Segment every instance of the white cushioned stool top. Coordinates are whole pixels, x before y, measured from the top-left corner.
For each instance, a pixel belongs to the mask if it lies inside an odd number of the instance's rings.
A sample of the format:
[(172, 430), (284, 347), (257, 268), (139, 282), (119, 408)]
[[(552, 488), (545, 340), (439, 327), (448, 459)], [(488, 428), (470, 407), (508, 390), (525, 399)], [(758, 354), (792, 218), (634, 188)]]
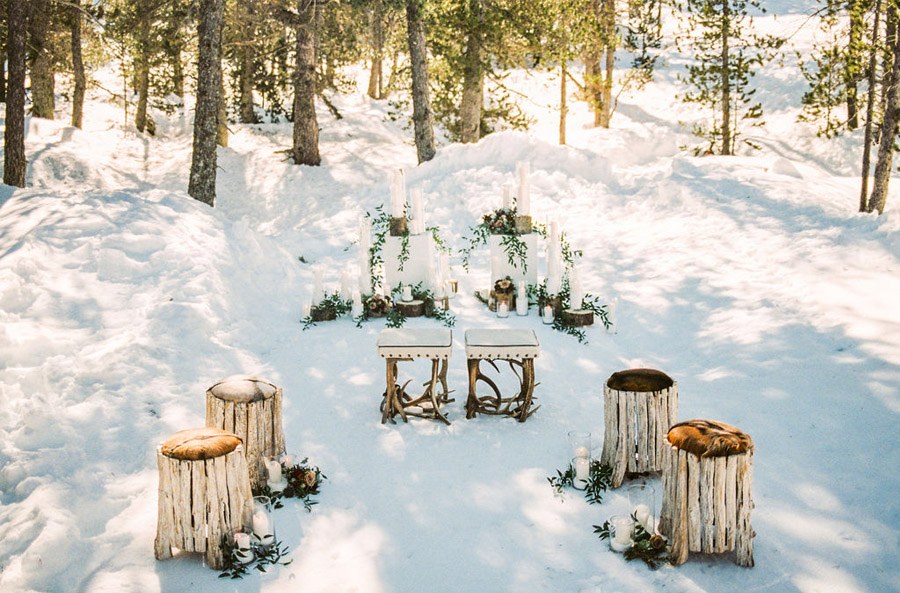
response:
[(467, 358), (500, 359), (511, 359), (518, 360), (536, 358), (540, 352), (540, 346), (535, 332), (530, 329), (470, 329), (465, 332), (466, 352)]
[(377, 343), (378, 354), (383, 358), (449, 358), (452, 348), (452, 332), (448, 329), (424, 329), (388, 328), (381, 331)]

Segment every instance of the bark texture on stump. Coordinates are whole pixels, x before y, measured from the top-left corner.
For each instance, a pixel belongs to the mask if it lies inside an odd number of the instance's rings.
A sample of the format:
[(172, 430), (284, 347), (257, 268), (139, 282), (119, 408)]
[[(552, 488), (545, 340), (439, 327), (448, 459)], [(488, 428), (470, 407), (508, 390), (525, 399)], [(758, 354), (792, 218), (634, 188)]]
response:
[(158, 499), (158, 518), (154, 552), (157, 559), (171, 558), (173, 548), (184, 551), (205, 553), (208, 566), (220, 571), (224, 566), (224, 541), (236, 531), (249, 529), (250, 525), (245, 523), (245, 509), (252, 505), (252, 494), (243, 447), (235, 435), (212, 428), (200, 428), (176, 433), (157, 450), (157, 458), (159, 476)]
[(663, 471), (663, 496), (659, 527), (661, 533), (668, 537), (671, 547), (670, 561), (678, 566), (686, 561), (690, 552), (713, 553), (735, 552), (735, 561), (740, 566), (753, 567), (752, 541), (755, 536), (751, 523), (753, 503), (751, 494), (753, 445), (748, 435), (729, 425), (701, 420), (693, 420), (674, 425), (667, 436), (672, 445), (666, 448)]
[(663, 470), (663, 453), (669, 446), (665, 436), (677, 417), (677, 384), (664, 373), (653, 369), (634, 369), (613, 373), (604, 387), (604, 417), (605, 429), (601, 463), (613, 467), (612, 488), (619, 488), (627, 474), (654, 472)]
[(282, 389), (264, 380), (246, 376), (236, 376), (221, 381), (209, 388), (206, 393), (206, 424), (235, 434), (243, 441), (251, 485), (256, 488), (266, 484), (265, 460), (269, 457), (281, 455), (285, 450), (282, 410)]

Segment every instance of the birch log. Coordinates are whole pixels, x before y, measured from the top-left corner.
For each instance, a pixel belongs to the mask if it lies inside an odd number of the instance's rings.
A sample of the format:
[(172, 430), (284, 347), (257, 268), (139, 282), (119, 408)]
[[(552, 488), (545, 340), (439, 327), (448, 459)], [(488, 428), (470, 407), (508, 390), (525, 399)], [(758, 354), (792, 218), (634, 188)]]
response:
[(724, 424), (701, 420), (692, 420), (674, 425), (669, 431), (667, 439), (670, 444), (664, 451), (663, 474), (663, 497), (660, 521), (660, 532), (668, 538), (671, 544), (670, 561), (676, 565), (684, 563), (690, 552), (713, 553), (735, 552), (735, 562), (742, 566), (753, 567), (752, 540), (755, 535), (750, 520), (753, 503), (751, 494), (753, 445), (750, 437), (736, 428)]
[(159, 475), (157, 532), (154, 547), (156, 559), (171, 558), (173, 548), (188, 552), (205, 553), (208, 566), (216, 570), (224, 568), (224, 540), (236, 531), (247, 530), (251, 526), (245, 523), (245, 509), (253, 504), (244, 449), (238, 437), (225, 431), (209, 427), (177, 432), (157, 449), (157, 459)]
[(662, 471), (664, 462), (664, 450), (668, 448), (666, 434), (670, 426), (676, 422), (677, 410), (677, 383), (664, 373), (651, 369), (634, 369), (614, 373), (604, 386), (604, 442), (600, 462), (613, 468), (612, 487), (619, 488), (627, 475)]
[(265, 485), (267, 478), (264, 461), (269, 457), (280, 455), (285, 452), (282, 413), (282, 389), (265, 380), (250, 376), (233, 376), (218, 382), (206, 391), (206, 425), (233, 432), (244, 442), (251, 487), (255, 489)]

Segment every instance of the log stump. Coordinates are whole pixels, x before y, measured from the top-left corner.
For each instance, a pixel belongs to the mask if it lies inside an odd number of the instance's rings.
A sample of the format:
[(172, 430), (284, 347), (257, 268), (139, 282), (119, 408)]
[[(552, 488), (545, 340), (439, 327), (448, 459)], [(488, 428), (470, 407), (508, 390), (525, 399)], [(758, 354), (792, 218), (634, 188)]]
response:
[(389, 232), (390, 236), (398, 237), (403, 236), (408, 234), (408, 223), (406, 217), (395, 217), (391, 216), (389, 224)]
[(397, 301), (393, 306), (405, 317), (420, 317), (425, 315), (425, 302), (422, 300), (415, 299), (410, 301)]
[(619, 488), (627, 474), (638, 474), (661, 471), (663, 467), (664, 453), (668, 446), (666, 435), (670, 426), (675, 423), (677, 416), (677, 383), (663, 372), (652, 369), (633, 369), (612, 373), (604, 388), (604, 442), (600, 462), (613, 468), (612, 487)]
[(576, 310), (572, 309), (566, 309), (561, 312), (561, 319), (563, 324), (574, 327), (584, 327), (593, 325), (594, 321), (594, 316), (593, 311), (580, 309)]
[(221, 380), (206, 391), (206, 425), (234, 433), (243, 440), (251, 484), (254, 490), (266, 484), (267, 480), (265, 461), (268, 457), (277, 456), (285, 452), (285, 443), (282, 416), (282, 389), (267, 381), (250, 376), (237, 375)]
[(690, 552), (713, 553), (735, 552), (735, 561), (739, 566), (753, 567), (752, 542), (754, 535), (750, 518), (753, 505), (751, 493), (753, 445), (751, 438), (736, 427), (724, 423), (705, 420), (690, 420), (672, 426), (667, 435), (668, 443), (663, 473), (663, 497), (660, 520), (660, 532), (669, 538), (671, 546), (670, 561), (676, 565), (684, 564)]
[(158, 499), (158, 521), (154, 550), (156, 559), (171, 558), (173, 548), (184, 551), (205, 553), (208, 566), (217, 570), (224, 568), (224, 543), (235, 532), (249, 529), (246, 510), (252, 508), (252, 496), (244, 450), (239, 437), (226, 431), (211, 427), (205, 427), (181, 431), (171, 436), (157, 450), (159, 476)]

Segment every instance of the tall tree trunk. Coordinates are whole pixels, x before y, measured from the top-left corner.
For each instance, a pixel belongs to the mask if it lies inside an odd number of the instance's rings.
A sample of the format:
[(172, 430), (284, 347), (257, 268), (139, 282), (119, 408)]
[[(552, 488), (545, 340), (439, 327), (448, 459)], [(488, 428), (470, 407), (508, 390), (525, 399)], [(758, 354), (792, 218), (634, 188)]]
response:
[(166, 54), (169, 60), (172, 70), (172, 89), (173, 94), (180, 98), (184, 99), (184, 82), (185, 78), (182, 60), (182, 52), (184, 44), (180, 38), (170, 40), (165, 44), (166, 50)]
[[(876, 0), (876, 10), (870, 52), (868, 82), (870, 91), (867, 98), (866, 120), (864, 130), (864, 143), (862, 160), (861, 183), (859, 211), (864, 212), (868, 210), (868, 182), (873, 131), (873, 123), (876, 71), (876, 56), (878, 44), (879, 23), (881, 10), (881, 0)], [(884, 80), (882, 86), (886, 102), (889, 91), (885, 92), (884, 89), (891, 86), (891, 81)], [(896, 43), (895, 37), (888, 32), (888, 43)], [(896, 15), (896, 9), (891, 9)]]
[(26, 51), (25, 33), (28, 17), (28, 0), (8, 0), (8, 20), (7, 57), (9, 65), (7, 84), (4, 143), (4, 170), (3, 183), (13, 186), (25, 187), (26, 161), (24, 143), (24, 122)]
[(2, 39), (2, 47), (0, 47), (0, 103), (5, 103), (6, 101), (7, 78), (6, 65), (7, 54), (6, 50), (8, 39)]
[(567, 101), (567, 65), (565, 60), (563, 59), (560, 66), (560, 106), (559, 129), (559, 145), (566, 145), (566, 123), (568, 110)]
[[(229, 134), (227, 116), (227, 106), (223, 72), (220, 71), (220, 80), (219, 91), (217, 115), (217, 145), (223, 147), (227, 147), (229, 140)], [(221, 71), (221, 61), (220, 63), (220, 69)]]
[(55, 84), (49, 40), (50, 0), (30, 0), (31, 9), (29, 21), (31, 58), (30, 63), (30, 73), (32, 96), (32, 116), (53, 120), (55, 105)]
[(584, 87), (586, 97), (594, 117), (593, 126), (600, 127), (602, 120), (602, 93), (601, 89), (602, 83), (602, 77), (599, 66), (600, 54), (598, 48), (590, 48), (584, 58)]
[(315, 28), (317, 5), (316, 0), (298, 0), (298, 9), (300, 21), (296, 26), (296, 65), (294, 78), (293, 125), (293, 146), (292, 151), (295, 164), (318, 166), (321, 161), (318, 144), (318, 124), (315, 110), (316, 78)]
[(481, 0), (471, 0), (470, 6), (473, 16), (477, 22), (471, 25), (466, 42), (464, 59), (463, 88), (460, 109), (460, 140), (464, 143), (475, 143), (481, 138), (481, 121), (484, 98), (484, 74), (482, 62), (483, 40), (483, 8)]
[(858, 90), (857, 85), (861, 72), (861, 50), (863, 33), (865, 28), (864, 9), (861, 0), (851, 0), (847, 3), (850, 20), (848, 40), (847, 57), (845, 66), (844, 79), (848, 120), (847, 127), (851, 130), (857, 129), (859, 125), (858, 116)]
[(139, 16), (138, 29), (138, 45), (135, 63), (135, 83), (138, 96), (134, 122), (138, 132), (144, 132), (147, 127), (147, 112), (149, 89), (149, 65), (150, 25), (151, 19), (150, 10), (145, 0), (138, 5)]
[(83, 121), (83, 108), (86, 85), (86, 79), (82, 56), (81, 27), (82, 18), (81, 7), (81, 0), (73, 0), (71, 11), (72, 22), (71, 27), (71, 46), (74, 81), (72, 116), (72, 125), (77, 128), (81, 128)]
[(245, 34), (238, 49), (239, 118), (242, 123), (257, 123), (258, 119), (255, 112), (253, 94), (254, 86), (253, 82), (254, 66), (256, 58), (255, 36), (256, 24), (256, 5), (255, 0), (249, 0), (237, 3), (238, 15), (243, 9), (243, 19), (244, 23), (243, 30)]
[(221, 61), (220, 33), (223, 16), (223, 0), (200, 0), (200, 11), (198, 29), (198, 73), (197, 94), (194, 124), (193, 149), (188, 192), (194, 198), (213, 207), (215, 201), (216, 171), (217, 163), (216, 146), (218, 103), (220, 89)]
[(605, 73), (602, 77), (602, 82), (600, 86), (600, 108), (597, 114), (599, 127), (609, 128), (612, 115), (612, 92), (617, 36), (615, 17), (615, 0), (604, 0), (602, 10), (602, 24), (604, 36)]
[(383, 76), (384, 44), (385, 40), (384, 27), (384, 11), (383, 0), (374, 0), (373, 4), (372, 23), (372, 48), (373, 54), (367, 93), (368, 96), (374, 99), (383, 99)]
[(729, 50), (730, 40), (730, 26), (731, 22), (730, 5), (731, 0), (724, 0), (722, 4), (721, 34), (721, 41), (722, 45), (720, 66), (721, 84), (722, 118), (722, 140), (721, 155), (733, 155), (731, 121), (731, 91), (730, 78), (731, 70)]
[(878, 156), (875, 168), (873, 183), (873, 190), (868, 205), (868, 212), (877, 211), (879, 215), (883, 213), (886, 202), (892, 166), (893, 149), (897, 134), (898, 120), (900, 116), (900, 76), (900, 36), (895, 36), (892, 49), (893, 57), (893, 63), (890, 78), (890, 84), (882, 127)]
[(412, 90), (414, 131), (418, 162), (420, 163), (431, 160), (435, 153), (433, 125), (433, 114), (431, 105), (427, 66), (427, 52), (423, 27), (420, 10), (420, 0), (406, 0), (407, 26), (407, 33), (412, 75)]

